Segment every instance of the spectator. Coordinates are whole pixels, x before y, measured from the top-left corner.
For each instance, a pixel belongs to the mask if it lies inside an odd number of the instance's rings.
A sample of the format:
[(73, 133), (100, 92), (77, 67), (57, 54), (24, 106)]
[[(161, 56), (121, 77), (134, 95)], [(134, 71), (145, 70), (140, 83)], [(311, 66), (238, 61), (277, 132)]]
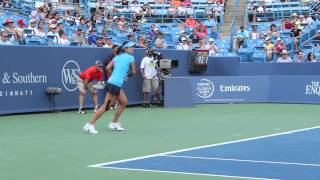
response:
[(214, 19), (211, 18), (209, 14), (206, 18), (207, 19), (203, 22), (204, 26), (206, 26), (208, 28), (215, 27), (213, 28), (217, 29), (217, 24)]
[(46, 33), (43, 27), (43, 22), (42, 21), (38, 21), (37, 26), (37, 28), (35, 30), (35, 35), (41, 37), (45, 37), (46, 35)]
[(197, 32), (196, 30), (196, 35), (197, 35), (199, 39), (206, 39), (207, 35), (207, 30), (205, 26), (200, 23), (200, 25), (196, 28)]
[(276, 52), (279, 54), (285, 49), (286, 49), (285, 45), (281, 38), (279, 37), (278, 36), (277, 41), (275, 45)]
[(206, 50), (205, 44), (205, 40), (204, 39), (200, 39), (196, 47), (196, 49), (202, 50)]
[(192, 39), (188, 38), (187, 40), (188, 50), (192, 50), (193, 48), (193, 44)]
[(104, 46), (103, 43), (103, 38), (101, 37), (97, 37), (96, 40), (95, 46), (98, 47), (103, 47)]
[(249, 38), (249, 33), (248, 31), (244, 29), (244, 26), (240, 26), (240, 29), (237, 33), (237, 42), (236, 40), (237, 49), (241, 48), (239, 47), (242, 46), (245, 42), (245, 40)]
[(187, 42), (187, 38), (183, 37), (181, 40), (181, 41), (177, 46), (177, 50), (189, 50), (190, 47), (189, 46)]
[(8, 20), (7, 18), (3, 24), (4, 27), (5, 25), (5, 30), (7, 33), (11, 33), (14, 34), (15, 33), (15, 29), (13, 24), (15, 23), (10, 19), (8, 17)]
[(64, 45), (70, 45), (70, 40), (69, 42), (68, 38), (63, 30), (60, 30), (59, 33), (59, 44)]
[(168, 9), (168, 10), (170, 17), (175, 18), (178, 11), (178, 8), (176, 6), (170, 5)]
[(134, 34), (128, 34), (127, 39), (128, 37), (128, 41), (130, 41), (134, 43), (135, 43), (135, 38)]
[(199, 37), (197, 35), (197, 31), (198, 30), (194, 29), (193, 28), (192, 33), (189, 37), (192, 41), (192, 43), (198, 43), (199, 41)]
[(164, 39), (163, 38), (163, 33), (161, 32), (160, 31), (156, 39), (155, 40), (155, 44), (156, 48), (167, 48), (167, 44), (166, 44)]
[(0, 36), (1, 34), (0, 45), (13, 45), (11, 41), (9, 39), (8, 32), (4, 31), (1, 31), (0, 34), (1, 32)]
[(63, 21), (59, 20), (57, 24), (57, 29), (59, 33), (60, 30), (64, 31)]
[(44, 8), (43, 10), (43, 7), (39, 7), (35, 9), (36, 10), (31, 11), (31, 18), (32, 18), (38, 21), (39, 20), (45, 20), (46, 18), (45, 19), (45, 14), (43, 12)]
[(112, 37), (107, 36), (107, 37), (104, 38), (104, 46), (102, 47), (108, 48), (112, 48), (113, 46)]
[(216, 46), (213, 38), (209, 38), (209, 42), (206, 46), (205, 44), (205, 49), (208, 50), (209, 50), (209, 56), (211, 56), (216, 53), (219, 53), (220, 51), (218, 47)]
[(272, 38), (276, 38), (280, 36), (280, 32), (277, 31), (277, 26), (274, 24), (273, 23), (270, 27), (270, 28), (267, 32), (268, 36)]
[(80, 21), (78, 26), (78, 30), (80, 28), (82, 32), (87, 32), (88, 28), (87, 24), (86, 23), (86, 18), (82, 16), (81, 18), (80, 16)]
[(180, 36), (179, 34), (178, 40), (181, 41), (181, 38), (185, 37), (186, 39), (187, 37), (187, 33), (183, 30), (181, 31), (180, 32)]
[(212, 26), (209, 34), (208, 35), (209, 38), (218, 39), (219, 38), (217, 30), (215, 26)]
[(80, 44), (87, 44), (87, 42), (84, 36), (84, 34), (81, 28), (78, 28), (73, 35), (72, 40), (74, 42), (78, 42)]
[(181, 0), (172, 0), (171, 3), (171, 5), (177, 7), (181, 6)]
[(257, 26), (254, 26), (252, 31), (249, 36), (249, 38), (255, 40), (255, 39), (259, 39), (260, 38), (260, 34), (257, 30)]
[(153, 41), (155, 37), (157, 34), (158, 29), (155, 24), (152, 24), (150, 28), (151, 29), (150, 32), (147, 33), (147, 35), (148, 39)]
[(147, 46), (145, 44), (145, 40), (142, 36), (138, 36), (138, 41), (136, 45), (137, 48), (147, 48)]
[(192, 15), (189, 15), (185, 22), (185, 25), (190, 28), (195, 28), (196, 26), (196, 21), (197, 20), (193, 19)]
[(154, 14), (154, 12), (151, 8), (148, 2), (145, 2), (142, 7), (142, 14), (145, 16), (152, 16), (150, 15)]
[(132, 5), (130, 7), (130, 11), (135, 14), (139, 14), (142, 13), (142, 9), (139, 4), (139, 1), (137, 0), (133, 0), (132, 3)]
[(54, 43), (59, 43), (59, 35), (57, 30), (57, 26), (55, 24), (51, 24), (49, 28), (51, 30), (47, 33), (47, 37), (48, 37), (54, 41)]
[(15, 29), (15, 33), (16, 41), (18, 41), (19, 45), (25, 45), (25, 41), (24, 28), (26, 25), (23, 19), (19, 19), (17, 22), (17, 27)]
[(306, 61), (304, 52), (302, 51), (298, 51), (296, 56), (295, 56), (293, 61), (296, 62), (300, 63), (301, 62), (305, 62)]
[(120, 18), (120, 19), (117, 24), (118, 24), (119, 31), (120, 30), (125, 30), (126, 20), (123, 14)]
[(32, 30), (35, 32), (36, 30), (36, 26), (35, 25), (36, 21), (33, 19), (32, 18), (29, 22), (29, 26), (26, 28)]
[(264, 46), (264, 50), (267, 57), (267, 59), (269, 62), (272, 61), (273, 55), (274, 50), (275, 52), (275, 48), (274, 46), (271, 42), (270, 38), (268, 37), (265, 41), (264, 45), (262, 46)]
[(282, 56), (277, 59), (277, 62), (288, 62), (286, 63), (291, 62), (292, 62), (292, 60), (290, 56), (289, 58), (289, 54), (287, 50), (282, 50), (281, 55)]
[(310, 52), (309, 54), (308, 52), (307, 58), (307, 62), (316, 62), (317, 61), (315, 56), (314, 53)]
[(310, 25), (313, 21), (312, 17), (306, 13), (304, 16), (304, 22), (303, 23)]
[(97, 33), (96, 29), (92, 29), (90, 32), (90, 35), (88, 37), (88, 44), (91, 45), (95, 45), (96, 43), (97, 35)]
[(290, 22), (288, 18), (284, 18), (284, 19), (282, 23), (282, 29), (287, 30), (292, 30), (293, 26), (293, 23), (291, 21)]
[(298, 28), (298, 24), (295, 24), (292, 31), (291, 32), (293, 33), (294, 37), (294, 44), (295, 50), (299, 50), (299, 45), (300, 37), (302, 34), (302, 33), (301, 29)]

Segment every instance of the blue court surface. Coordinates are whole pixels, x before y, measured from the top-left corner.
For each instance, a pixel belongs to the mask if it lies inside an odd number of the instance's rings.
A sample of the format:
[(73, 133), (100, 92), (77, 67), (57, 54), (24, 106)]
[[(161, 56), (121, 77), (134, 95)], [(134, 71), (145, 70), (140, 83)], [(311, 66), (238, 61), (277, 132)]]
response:
[(254, 179), (273, 179), (296, 180), (320, 180), (320, 127), (313, 127), (311, 128), (298, 130), (258, 137), (223, 143), (204, 146), (164, 153), (113, 162), (104, 163), (90, 166), (91, 167), (144, 171), (172, 173), (212, 176), (231, 177)]

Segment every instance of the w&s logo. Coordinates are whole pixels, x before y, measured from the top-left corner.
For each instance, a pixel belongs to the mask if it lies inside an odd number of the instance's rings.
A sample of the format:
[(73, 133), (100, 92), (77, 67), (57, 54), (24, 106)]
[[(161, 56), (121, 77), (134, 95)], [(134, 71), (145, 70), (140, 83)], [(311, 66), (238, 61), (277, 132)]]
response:
[(75, 77), (79, 75), (81, 71), (79, 66), (77, 62), (73, 60), (68, 60), (64, 65), (62, 69), (61, 78), (62, 76), (62, 82), (65, 89), (69, 91), (73, 91), (77, 90), (78, 86), (77, 87), (77, 82)]

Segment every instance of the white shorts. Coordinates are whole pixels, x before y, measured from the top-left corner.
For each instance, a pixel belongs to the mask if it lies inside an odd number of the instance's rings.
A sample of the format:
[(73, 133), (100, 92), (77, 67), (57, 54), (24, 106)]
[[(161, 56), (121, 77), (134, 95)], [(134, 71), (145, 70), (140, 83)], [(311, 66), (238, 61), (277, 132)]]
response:
[(155, 91), (156, 91), (159, 85), (158, 78), (155, 78), (151, 79), (144, 79), (143, 82), (143, 92), (148, 93), (149, 93), (152, 91), (150, 90)]

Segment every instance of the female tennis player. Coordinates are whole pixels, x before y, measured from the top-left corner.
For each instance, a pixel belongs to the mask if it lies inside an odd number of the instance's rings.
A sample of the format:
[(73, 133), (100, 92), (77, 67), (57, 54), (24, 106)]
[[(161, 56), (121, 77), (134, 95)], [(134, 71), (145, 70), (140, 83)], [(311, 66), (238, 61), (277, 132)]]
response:
[[(95, 129), (94, 125), (99, 118), (107, 111), (109, 110), (110, 106), (117, 100), (120, 105), (117, 109), (115, 113), (113, 118), (108, 127), (113, 130), (121, 131), (125, 130), (118, 121), (121, 114), (124, 110), (127, 105), (128, 101), (126, 96), (123, 90), (122, 91), (122, 86), (127, 77), (135, 74), (136, 72), (135, 64), (134, 63), (133, 48), (136, 44), (132, 42), (127, 42), (122, 45), (122, 48), (118, 49), (122, 52), (118, 55), (108, 64), (107, 69), (110, 72), (113, 66), (113, 70), (109, 79), (107, 82), (107, 92), (105, 98), (104, 104), (100, 107), (90, 120), (87, 122), (83, 128), (85, 131), (91, 134), (96, 134), (99, 132)], [(127, 76), (129, 68), (131, 72)]]

